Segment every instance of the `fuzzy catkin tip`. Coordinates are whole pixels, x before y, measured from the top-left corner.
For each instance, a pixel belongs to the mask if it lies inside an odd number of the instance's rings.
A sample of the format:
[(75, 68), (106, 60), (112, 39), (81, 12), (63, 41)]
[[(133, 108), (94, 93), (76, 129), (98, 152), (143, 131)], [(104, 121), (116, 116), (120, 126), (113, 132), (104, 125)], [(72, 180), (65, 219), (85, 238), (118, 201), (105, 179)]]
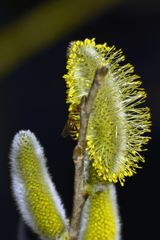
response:
[[(150, 137), (148, 137), (146, 133), (150, 132), (150, 128), (151, 124), (150, 119), (150, 109), (147, 107), (141, 107), (141, 104), (145, 102), (146, 94), (141, 85), (140, 77), (134, 73), (134, 67), (130, 64), (121, 65), (125, 58), (121, 49), (117, 51), (114, 46), (110, 47), (106, 44), (96, 44), (95, 39), (86, 39), (83, 41), (76, 41), (71, 43), (68, 51), (67, 72), (64, 76), (67, 87), (67, 98), (66, 102), (69, 103), (69, 114), (73, 119), (80, 119), (79, 114), (74, 110), (75, 106), (79, 106), (82, 96), (88, 96), (88, 95), (96, 70), (104, 66), (108, 68), (108, 73), (99, 89), (96, 97), (93, 106), (90, 116), (86, 139), (87, 140), (86, 149), (93, 168), (94, 168), (99, 179), (108, 182), (115, 182), (120, 181), (121, 185), (124, 185), (125, 178), (134, 174), (139, 166), (139, 162), (144, 162), (144, 158), (140, 154), (143, 150), (143, 146), (148, 143)], [(75, 139), (78, 135), (78, 127), (75, 133)]]
[(80, 232), (78, 240), (94, 240), (98, 239), (105, 240), (120, 240), (120, 221), (119, 217), (116, 194), (115, 190), (115, 186), (110, 183), (102, 187), (102, 186), (97, 187), (90, 195), (87, 200), (84, 206), (81, 219)]
[(47, 239), (51, 240), (59, 237), (65, 232), (67, 232), (67, 221), (64, 210), (59, 197), (48, 173), (46, 165), (46, 160), (44, 156), (43, 150), (35, 136), (35, 135), (29, 131), (19, 131), (14, 138), (11, 148), (10, 161), (11, 159), (11, 172), (12, 188), (15, 199), (20, 212), (25, 222), (43, 239)]

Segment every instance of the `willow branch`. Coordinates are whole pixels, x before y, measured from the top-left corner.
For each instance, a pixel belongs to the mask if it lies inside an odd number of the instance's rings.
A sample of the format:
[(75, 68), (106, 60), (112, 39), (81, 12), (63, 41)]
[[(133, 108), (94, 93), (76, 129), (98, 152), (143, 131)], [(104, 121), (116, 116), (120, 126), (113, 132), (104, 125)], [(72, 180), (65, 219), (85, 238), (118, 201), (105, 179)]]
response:
[(78, 141), (76, 147), (74, 148), (73, 155), (73, 159), (75, 166), (75, 173), (74, 190), (73, 211), (72, 215), (71, 222), (70, 234), (71, 240), (77, 240), (79, 231), (81, 214), (86, 198), (84, 196), (83, 191), (84, 187), (83, 178), (84, 165), (83, 167), (86, 141), (86, 137), (88, 124), (90, 115), (94, 100), (97, 94), (98, 90), (104, 79), (108, 71), (107, 67), (103, 67), (98, 69), (97, 68), (94, 79), (87, 98), (86, 97), (82, 97), (80, 107), (80, 128)]

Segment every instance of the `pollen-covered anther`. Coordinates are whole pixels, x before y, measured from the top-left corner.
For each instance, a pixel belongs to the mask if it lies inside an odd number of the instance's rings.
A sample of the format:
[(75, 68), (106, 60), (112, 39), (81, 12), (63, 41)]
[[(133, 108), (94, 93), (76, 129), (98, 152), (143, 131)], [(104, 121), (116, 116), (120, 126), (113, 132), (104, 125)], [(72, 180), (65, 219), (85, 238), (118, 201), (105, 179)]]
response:
[[(83, 96), (87, 97), (95, 75), (96, 70), (105, 66), (108, 68), (108, 72), (104, 80), (99, 89), (93, 104), (88, 126), (86, 140), (86, 150), (93, 167), (101, 179), (106, 181), (115, 182), (119, 180), (123, 185), (125, 177), (130, 176), (137, 172), (134, 169), (139, 168), (137, 163), (145, 161), (139, 152), (143, 151), (145, 143), (146, 145), (150, 138), (145, 134), (150, 131), (151, 124), (150, 119), (150, 112), (149, 108), (140, 106), (140, 104), (144, 103), (147, 95), (141, 85), (140, 77), (134, 74), (134, 67), (130, 64), (121, 65), (125, 58), (121, 49), (117, 51), (114, 46), (110, 47), (106, 44), (96, 44), (95, 39), (86, 39), (83, 41), (78, 41), (72, 42), (68, 50), (67, 72), (64, 76), (67, 87), (67, 103), (69, 103), (69, 108), (72, 113), (73, 118), (77, 118), (77, 113), (71, 110), (73, 106), (78, 106), (80, 103)], [(75, 136), (78, 137), (78, 128)]]

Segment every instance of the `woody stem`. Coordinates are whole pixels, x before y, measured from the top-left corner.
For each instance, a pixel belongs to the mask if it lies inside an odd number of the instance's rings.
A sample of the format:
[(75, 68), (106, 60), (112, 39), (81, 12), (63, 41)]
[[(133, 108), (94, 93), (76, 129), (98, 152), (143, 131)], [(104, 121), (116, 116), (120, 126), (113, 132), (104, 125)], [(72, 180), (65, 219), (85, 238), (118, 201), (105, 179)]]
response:
[(70, 234), (70, 239), (73, 240), (77, 240), (79, 231), (81, 214), (86, 199), (83, 194), (84, 186), (83, 175), (84, 177), (84, 158), (86, 142), (86, 137), (88, 124), (90, 115), (95, 97), (96, 97), (98, 90), (100, 86), (103, 82), (109, 70), (105, 67), (101, 67), (96, 71), (93, 82), (90, 89), (89, 93), (87, 97), (82, 97), (80, 107), (80, 127), (79, 136), (77, 144), (74, 149), (73, 154), (73, 159), (75, 166), (75, 172), (74, 189), (73, 210), (71, 219)]

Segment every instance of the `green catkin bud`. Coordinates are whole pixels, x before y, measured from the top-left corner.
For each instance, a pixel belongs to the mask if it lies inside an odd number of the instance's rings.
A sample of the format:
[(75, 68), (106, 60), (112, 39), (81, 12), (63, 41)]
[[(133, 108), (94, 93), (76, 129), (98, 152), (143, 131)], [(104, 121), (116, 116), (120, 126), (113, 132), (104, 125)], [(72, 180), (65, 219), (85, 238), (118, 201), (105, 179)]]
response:
[(116, 198), (115, 187), (113, 184), (109, 183), (104, 186), (97, 185), (90, 194), (84, 206), (81, 219), (80, 232), (78, 240), (120, 240), (120, 229), (119, 216), (117, 206), (117, 202)]
[(10, 157), (11, 161), (11, 170), (12, 188), (15, 199), (20, 212), (24, 220), (41, 238), (46, 240), (59, 239), (68, 239), (67, 227), (68, 223), (65, 214), (61, 201), (52, 182), (47, 169), (46, 164), (46, 160), (44, 156), (43, 150), (35, 136), (35, 135), (29, 131), (20, 131), (15, 137), (12, 144)]

